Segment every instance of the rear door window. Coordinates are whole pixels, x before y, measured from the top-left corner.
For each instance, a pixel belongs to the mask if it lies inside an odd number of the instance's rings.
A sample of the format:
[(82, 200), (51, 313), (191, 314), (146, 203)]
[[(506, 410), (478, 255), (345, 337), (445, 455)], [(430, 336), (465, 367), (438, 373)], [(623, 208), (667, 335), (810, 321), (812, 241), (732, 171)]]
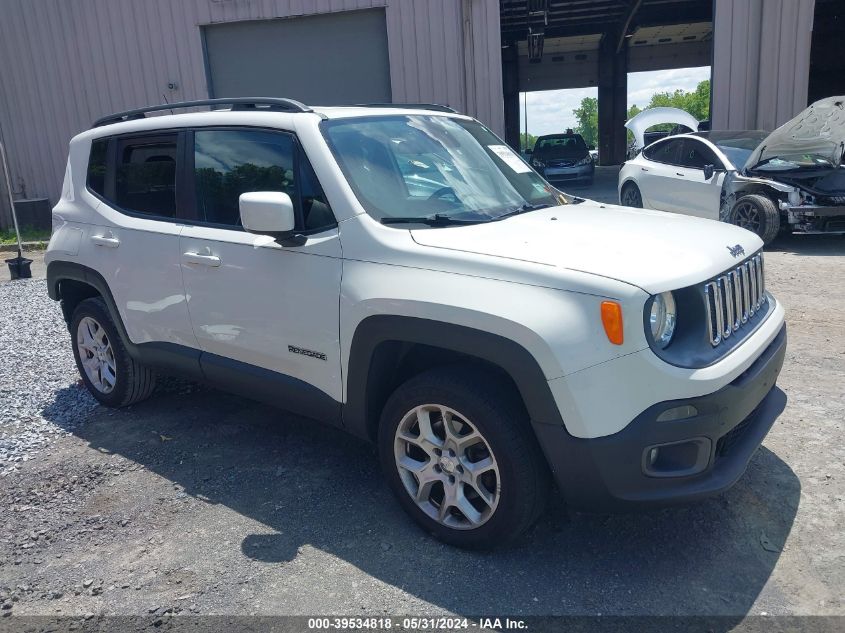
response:
[(176, 211), (177, 133), (153, 136), (131, 138), (123, 137), (118, 139), (115, 175), (115, 189), (113, 202), (121, 209), (134, 213), (165, 218), (175, 218)]
[(661, 163), (674, 165), (678, 165), (680, 160), (680, 155), (683, 143), (683, 139), (668, 139), (656, 142), (643, 150), (644, 157), (650, 160)]

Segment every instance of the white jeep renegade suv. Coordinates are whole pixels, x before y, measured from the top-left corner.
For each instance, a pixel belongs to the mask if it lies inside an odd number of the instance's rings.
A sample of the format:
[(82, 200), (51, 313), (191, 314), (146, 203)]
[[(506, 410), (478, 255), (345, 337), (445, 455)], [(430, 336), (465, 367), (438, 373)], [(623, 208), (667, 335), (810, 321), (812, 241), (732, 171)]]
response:
[[(237, 99), (165, 105), (109, 116), (72, 140), (62, 197), (54, 209), (54, 229), (46, 258), (50, 297), (61, 301), (82, 379), (95, 397), (108, 407), (134, 404), (152, 393), (155, 371), (184, 375), (334, 425), (377, 443), (387, 480), (408, 513), (428, 531), (457, 546), (486, 547), (518, 537), (540, 515), (552, 479), (573, 508), (605, 511), (692, 500), (725, 490), (736, 481), (785, 404), (775, 384), (787, 345), (782, 306), (765, 290), (761, 240), (749, 231), (712, 221), (596, 203), (559, 193), (478, 121), (438, 106), (310, 108), (286, 99)], [(202, 106), (226, 109), (147, 117), (153, 111)]]

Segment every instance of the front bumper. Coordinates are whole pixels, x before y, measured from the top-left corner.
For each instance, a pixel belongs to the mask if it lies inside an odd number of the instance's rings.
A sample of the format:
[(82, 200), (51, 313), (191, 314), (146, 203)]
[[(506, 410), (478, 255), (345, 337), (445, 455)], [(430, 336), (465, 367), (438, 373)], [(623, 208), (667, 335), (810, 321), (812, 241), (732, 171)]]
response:
[(544, 170), (544, 176), (546, 180), (552, 183), (559, 182), (563, 182), (579, 180), (589, 180), (593, 178), (595, 168), (593, 164), (588, 165), (565, 167), (546, 167)]
[(841, 234), (845, 233), (845, 206), (828, 206), (806, 205), (793, 206), (782, 202), (779, 207), (787, 213), (787, 219), (790, 229), (797, 233), (818, 233)]
[[(641, 507), (687, 502), (717, 494), (731, 487), (743, 473), (751, 457), (785, 407), (786, 397), (775, 385), (784, 361), (787, 337), (785, 324), (757, 361), (729, 384), (709, 395), (658, 403), (645, 410), (621, 431), (612, 435), (590, 439), (573, 437), (561, 426), (536, 423), (534, 428), (561, 491), (569, 504), (575, 509), (603, 512), (623, 511)], [(684, 468), (673, 469), (656, 474), (649, 464), (650, 449), (656, 446), (683, 446), (686, 457), (697, 450), (695, 474), (684, 474)], [(676, 421), (658, 421), (658, 417), (667, 410), (684, 406), (696, 407), (697, 415)]]

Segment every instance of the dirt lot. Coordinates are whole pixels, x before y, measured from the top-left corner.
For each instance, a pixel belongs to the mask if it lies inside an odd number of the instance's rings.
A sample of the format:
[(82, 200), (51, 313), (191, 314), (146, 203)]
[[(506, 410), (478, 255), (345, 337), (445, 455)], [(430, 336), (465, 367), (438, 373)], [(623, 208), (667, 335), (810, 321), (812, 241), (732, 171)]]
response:
[[(571, 514), (557, 502), (520, 546), (491, 553), (468, 553), (446, 547), (421, 533), (394, 503), (379, 474), (372, 449), (337, 432), (266, 407), (214, 391), (170, 381), (149, 401), (119, 412), (87, 404), (72, 372), (65, 372), (40, 405), (40, 414), (19, 427), (1, 423), (5, 441), (14, 443), (16, 433), (45, 431), (48, 443), (23, 461), (0, 463), (0, 600), (4, 615), (138, 614), (152, 625), (168, 613), (195, 614), (619, 614), (726, 615), (726, 630), (747, 614), (845, 615), (845, 444), (842, 439), (845, 416), (845, 238), (789, 238), (767, 253), (768, 286), (787, 307), (790, 343), (780, 385), (788, 397), (787, 408), (739, 483), (728, 494), (697, 505), (639, 515), (606, 517)], [(15, 322), (21, 342), (17, 350), (2, 349), (2, 360), (30, 366), (39, 362), (40, 348), (72, 353), (60, 329)], [(24, 397), (43, 387), (24, 371), (18, 381), (1, 385), (0, 397)], [(0, 322), (16, 319), (16, 306), (0, 304)], [(45, 293), (44, 282), (28, 281), (24, 293)], [(45, 304), (53, 319), (59, 321), (58, 307)], [(81, 420), (66, 414), (83, 406)]]

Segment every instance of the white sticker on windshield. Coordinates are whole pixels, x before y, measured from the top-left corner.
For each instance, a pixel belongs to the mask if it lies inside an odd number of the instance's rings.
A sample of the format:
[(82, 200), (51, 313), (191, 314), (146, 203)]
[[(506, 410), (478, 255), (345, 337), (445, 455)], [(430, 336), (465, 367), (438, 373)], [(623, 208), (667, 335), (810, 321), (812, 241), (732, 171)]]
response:
[(517, 173), (523, 173), (530, 172), (531, 168), (523, 161), (520, 158), (511, 148), (506, 145), (489, 145), (488, 148), (508, 165), (512, 169)]

